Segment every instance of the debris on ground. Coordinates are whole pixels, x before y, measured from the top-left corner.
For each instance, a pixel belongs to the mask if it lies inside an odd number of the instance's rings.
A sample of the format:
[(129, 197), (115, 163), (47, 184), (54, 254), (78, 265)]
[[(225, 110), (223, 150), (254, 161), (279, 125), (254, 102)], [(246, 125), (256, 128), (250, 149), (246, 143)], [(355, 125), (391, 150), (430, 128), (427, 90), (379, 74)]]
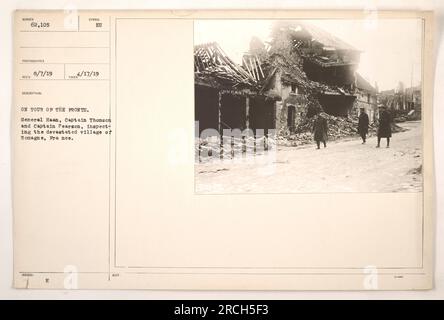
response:
[[(358, 137), (358, 116), (339, 117), (323, 113), (323, 117), (327, 119), (328, 129), (328, 140), (336, 140), (349, 137)], [(313, 143), (313, 129), (314, 117), (310, 118), (307, 118), (296, 127), (294, 133), (290, 133), (288, 130), (279, 133), (277, 141), (278, 145), (289, 146), (297, 146), (309, 143)], [(369, 125), (368, 133), (368, 137), (374, 136), (377, 134), (378, 122), (374, 122)], [(407, 130), (392, 122), (392, 132), (395, 133)]]
[(227, 171), (230, 169), (226, 168), (221, 168), (223, 169), (217, 169), (212, 171), (210, 170), (203, 170), (198, 172), (199, 174), (206, 173), (217, 173), (221, 171)]
[(395, 120), (392, 120), (396, 123), (404, 122), (408, 120), (407, 119), (405, 116), (399, 116), (393, 119)]
[[(214, 158), (232, 159), (244, 155), (257, 155), (262, 154), (268, 150), (272, 150), (278, 146), (289, 146), (293, 147), (313, 143), (313, 127), (314, 117), (304, 119), (296, 128), (294, 133), (290, 133), (288, 130), (278, 133), (276, 138), (263, 136), (254, 138), (253, 136), (239, 137), (224, 137), (222, 145), (219, 138), (215, 136), (206, 138), (200, 138), (196, 139), (195, 150), (199, 162), (205, 162)], [(328, 127), (328, 140), (332, 141), (349, 137), (359, 137), (357, 129), (358, 125), (358, 118), (350, 116), (348, 117), (338, 117), (324, 113), (323, 116), (327, 119)], [(368, 137), (375, 136), (377, 133), (378, 122), (369, 124)], [(402, 132), (407, 130), (392, 122), (392, 133)]]
[(272, 137), (261, 136), (256, 138), (252, 136), (238, 137), (224, 137), (221, 144), (219, 137), (214, 136), (206, 138), (198, 138), (195, 142), (195, 153), (199, 162), (206, 162), (212, 159), (218, 158), (227, 159), (232, 159), (248, 155), (259, 155), (276, 148), (276, 140)]
[[(328, 126), (328, 140), (335, 140), (346, 137), (354, 136), (358, 134), (357, 129), (358, 119), (351, 117), (337, 117), (323, 113), (323, 117), (326, 118)], [(288, 146), (297, 146), (309, 143), (313, 143), (313, 129), (314, 117), (309, 118), (305, 118), (295, 129), (294, 133), (286, 132), (281, 132), (278, 138), (278, 144)], [(374, 130), (373, 128), (369, 128), (369, 132)]]
[(422, 172), (422, 165), (418, 166), (420, 167), (414, 168), (412, 169), (407, 172), (407, 174), (420, 175)]

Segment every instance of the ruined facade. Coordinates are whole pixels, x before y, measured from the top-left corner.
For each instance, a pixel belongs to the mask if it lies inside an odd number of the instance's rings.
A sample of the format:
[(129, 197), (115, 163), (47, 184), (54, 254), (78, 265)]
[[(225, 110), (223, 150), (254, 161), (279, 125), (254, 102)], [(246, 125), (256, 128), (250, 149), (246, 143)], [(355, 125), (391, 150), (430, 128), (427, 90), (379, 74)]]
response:
[(294, 132), (296, 128), (307, 115), (309, 99), (309, 82), (305, 75), (298, 66), (298, 62), (290, 60), (279, 54), (274, 54), (269, 57), (263, 69), (268, 70), (268, 76), (265, 80), (262, 88), (262, 92), (267, 92), (272, 95), (280, 97), (279, 101), (276, 101), (275, 108), (276, 128), (279, 133), (290, 133)]
[(289, 44), (293, 46), (292, 54), (300, 56), (302, 60), (302, 69), (308, 79), (319, 84), (318, 100), (325, 112), (335, 116), (347, 116), (352, 110), (355, 99), (353, 88), (355, 81), (355, 71), (359, 63), (360, 52), (340, 39), (326, 32), (321, 29), (303, 22), (282, 22), (275, 27), (287, 35)]
[[(277, 105), (277, 122), (282, 128), (286, 125), (289, 132), (306, 116), (311, 116), (310, 104), (315, 107), (319, 105), (321, 110), (331, 115), (340, 117), (357, 116), (356, 107), (363, 104), (367, 98), (365, 107), (373, 117), (376, 96), (374, 88), (370, 85), (366, 86), (359, 85), (363, 82), (356, 72), (359, 63), (360, 51), (354, 48), (340, 39), (319, 28), (300, 21), (279, 21), (273, 26), (272, 39), (269, 44), (268, 51), (271, 61), (278, 54), (284, 61), (278, 69), (272, 85), (268, 89), (275, 90), (283, 98)], [(264, 63), (270, 63), (266, 59)]]
[[(206, 136), (215, 136), (223, 134), (223, 130), (230, 129), (251, 129), (255, 132), (258, 128), (266, 130), (275, 128), (275, 101), (280, 97), (275, 97), (266, 92), (260, 92), (260, 82), (264, 74), (257, 62), (249, 66), (252, 72), (235, 64), (223, 51), (217, 43), (202, 44), (195, 47), (195, 119), (198, 123), (200, 135), (204, 130)], [(255, 72), (255, 77), (251, 73)]]
[(376, 120), (378, 111), (377, 104), (377, 89), (374, 87), (358, 73), (356, 73), (355, 91), (356, 98), (352, 114), (359, 117), (361, 107), (364, 108), (369, 117), (370, 124)]
[(195, 47), (195, 120), (199, 122), (199, 130), (212, 129), (215, 135), (226, 129), (242, 129), (263, 130), (276, 129), (277, 134), (286, 135), (296, 132), (299, 125), (316, 113), (323, 111), (330, 115), (339, 117), (358, 116), (360, 106), (366, 109), (372, 122), (376, 116), (376, 89), (355, 72), (359, 62), (360, 52), (341, 40), (320, 29), (301, 22), (278, 21), (274, 24), (271, 34), (271, 41), (265, 44), (255, 37), (250, 43), (250, 50), (244, 56), (240, 65), (234, 63), (223, 51), (217, 43), (204, 44)]
[(422, 99), (421, 90), (421, 85), (405, 88), (401, 82), (396, 89), (381, 91), (378, 95), (378, 102), (393, 110), (406, 113), (412, 111), (412, 110), (419, 114), (421, 113), (421, 103)]

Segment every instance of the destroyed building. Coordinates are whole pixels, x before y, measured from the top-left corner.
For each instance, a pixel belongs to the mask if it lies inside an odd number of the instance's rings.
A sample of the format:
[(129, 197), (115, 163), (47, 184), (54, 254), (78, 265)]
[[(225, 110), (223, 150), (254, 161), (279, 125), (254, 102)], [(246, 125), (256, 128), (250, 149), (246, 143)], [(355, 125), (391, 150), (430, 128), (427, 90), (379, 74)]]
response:
[(195, 62), (194, 66), (195, 76), (195, 120), (199, 122), (199, 134), (206, 129), (206, 134), (211, 134), (211, 129), (216, 135), (226, 129), (263, 129), (275, 129), (275, 101), (281, 98), (262, 91), (259, 83), (266, 77), (257, 59), (251, 60), (248, 69), (235, 64), (225, 53), (217, 43), (209, 43), (195, 46), (194, 53)]
[(308, 106), (310, 101), (309, 96), (314, 86), (307, 78), (295, 62), (278, 53), (273, 53), (267, 60), (263, 67), (267, 74), (267, 78), (265, 79), (261, 90), (280, 97), (280, 101), (276, 101), (275, 113), (276, 123), (276, 129), (280, 132), (287, 129), (291, 134), (307, 115), (308, 111)]
[[(323, 111), (331, 116), (331, 121), (336, 117), (356, 116), (360, 106), (364, 106), (373, 120), (376, 107), (376, 89), (355, 72), (359, 63), (360, 51), (352, 47), (336, 37), (316, 27), (297, 21), (278, 21), (273, 26), (270, 40), (266, 44), (253, 37), (250, 43), (250, 49), (243, 57), (241, 64), (237, 64), (229, 58), (217, 43), (208, 43), (195, 46), (194, 50), (195, 66), (195, 120), (199, 122), (199, 133), (206, 129), (212, 129), (215, 135), (226, 129), (275, 129), (281, 135), (293, 134), (301, 126), (305, 131), (309, 126), (307, 120), (314, 114)], [(347, 130), (338, 128), (338, 132), (350, 131), (353, 124), (347, 119)], [(346, 122), (337, 120), (342, 124)]]
[(381, 91), (378, 95), (378, 102), (384, 105), (390, 109), (401, 113), (416, 112), (419, 116), (421, 113), (421, 102), (422, 98), (421, 91), (421, 85), (413, 86), (405, 88), (403, 83), (401, 81), (395, 89)]
[(353, 85), (355, 82), (355, 73), (359, 63), (360, 51), (354, 48), (340, 39), (319, 28), (304, 22), (296, 21), (282, 21), (275, 24), (272, 31), (273, 39), (270, 44), (272, 51), (283, 51), (294, 57), (301, 61), (301, 66), (308, 79), (319, 84), (319, 90), (317, 98), (323, 109), (326, 113), (336, 116), (347, 116), (352, 110), (356, 97), (354, 94)]

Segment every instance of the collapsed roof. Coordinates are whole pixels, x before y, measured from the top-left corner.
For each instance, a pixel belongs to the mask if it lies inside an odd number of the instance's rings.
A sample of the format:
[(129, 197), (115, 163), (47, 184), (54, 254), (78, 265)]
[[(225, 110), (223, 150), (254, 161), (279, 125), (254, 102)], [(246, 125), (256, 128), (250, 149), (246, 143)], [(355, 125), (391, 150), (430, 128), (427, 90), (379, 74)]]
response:
[(285, 57), (284, 55), (277, 53), (272, 53), (264, 63), (264, 68), (267, 72), (267, 74), (271, 74), (276, 68), (281, 70), (281, 79), (283, 83), (289, 84), (293, 83), (301, 85), (308, 85), (310, 81), (297, 63), (297, 62), (292, 60), (291, 57)]
[[(227, 56), (219, 45), (215, 42), (195, 46), (194, 56), (195, 62), (195, 83), (221, 89), (236, 89), (240, 90), (245, 89), (262, 94), (266, 91), (266, 87), (278, 70), (281, 72), (281, 82), (288, 84), (296, 84), (308, 92), (316, 92), (328, 94), (343, 95), (349, 95), (349, 93), (338, 87), (330, 86), (309, 80), (306, 75), (298, 65), (289, 58), (277, 53), (270, 55), (267, 60), (261, 63), (257, 57), (251, 54), (244, 58), (244, 62), (245, 68), (236, 64)], [(249, 67), (245, 62), (250, 61)]]
[(262, 91), (268, 87), (268, 84), (277, 71), (280, 71), (281, 82), (288, 85), (295, 84), (300, 88), (302, 88), (307, 93), (315, 94), (320, 93), (334, 95), (352, 95), (349, 91), (337, 86), (329, 85), (310, 80), (302, 69), (291, 57), (287, 57), (281, 54), (274, 53), (265, 61), (263, 67), (267, 77), (263, 82), (263, 87)]
[(206, 84), (215, 87), (223, 88), (223, 87), (239, 89), (245, 89), (243, 88), (253, 89), (257, 87), (258, 83), (257, 79), (249, 72), (231, 60), (216, 42), (202, 44), (194, 46), (194, 60), (195, 82), (202, 84)]
[(357, 88), (372, 94), (376, 94), (377, 92), (377, 90), (364, 78), (358, 73), (356, 73), (356, 86)]
[[(324, 55), (336, 50), (349, 51), (353, 54), (360, 52), (342, 40), (317, 27), (301, 21), (280, 21), (275, 23), (272, 32), (274, 36), (268, 49), (263, 51), (260, 60), (258, 52), (251, 51), (243, 56), (242, 66), (237, 64), (227, 56), (218, 43), (214, 42), (194, 46), (194, 59), (195, 83), (221, 89), (236, 90), (247, 90), (261, 94), (266, 91), (269, 84), (278, 69), (280, 70), (281, 82), (288, 84), (297, 84), (308, 92), (338, 95), (352, 95), (351, 88), (325, 84), (310, 80), (305, 73), (300, 62), (294, 56), (295, 51), (305, 59), (309, 59), (325, 66), (355, 63), (352, 61), (344, 61)], [(360, 82), (367, 85), (374, 90), (369, 83)], [(312, 50), (313, 43), (317, 50)], [(323, 52), (318, 52), (321, 47)]]
[(272, 34), (271, 49), (290, 52), (296, 52), (301, 55), (306, 59), (315, 63), (320, 66), (325, 67), (357, 64), (359, 60), (359, 55), (360, 51), (339, 38), (325, 31), (318, 27), (303, 21), (278, 21), (273, 25)]
[(329, 49), (342, 50), (353, 51), (360, 52), (352, 46), (341, 39), (329, 33), (318, 27), (308, 23), (304, 22), (298, 21), (297, 24), (310, 35), (313, 41), (317, 42), (322, 45), (324, 49)]

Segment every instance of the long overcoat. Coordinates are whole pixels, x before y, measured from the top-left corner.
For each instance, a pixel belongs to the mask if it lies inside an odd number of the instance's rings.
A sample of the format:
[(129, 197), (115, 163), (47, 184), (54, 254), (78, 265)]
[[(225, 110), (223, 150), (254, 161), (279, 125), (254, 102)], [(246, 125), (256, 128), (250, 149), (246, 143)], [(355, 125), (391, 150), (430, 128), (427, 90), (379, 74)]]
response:
[(378, 130), (377, 134), (379, 138), (389, 138), (392, 136), (391, 123), (391, 117), (389, 113), (385, 110), (380, 113)]
[(369, 118), (367, 114), (363, 112), (359, 115), (358, 126), (358, 133), (361, 134), (367, 134), (368, 132), (369, 122)]
[(314, 137), (315, 142), (316, 141), (327, 141), (327, 137), (328, 127), (327, 121), (324, 117), (317, 115), (314, 121), (313, 127)]

